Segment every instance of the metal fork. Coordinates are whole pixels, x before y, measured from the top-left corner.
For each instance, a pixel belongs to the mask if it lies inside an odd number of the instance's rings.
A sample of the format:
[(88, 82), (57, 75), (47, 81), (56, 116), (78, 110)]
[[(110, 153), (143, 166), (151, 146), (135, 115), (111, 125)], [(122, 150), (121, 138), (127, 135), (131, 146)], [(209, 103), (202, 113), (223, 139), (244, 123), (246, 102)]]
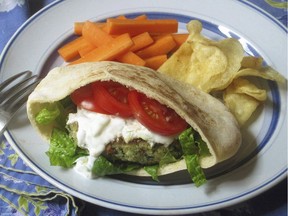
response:
[(32, 75), (32, 71), (25, 71), (8, 78), (7, 80), (0, 84), (0, 137), (3, 134), (7, 126), (17, 111), (25, 104), (27, 100), (29, 95), (40, 81), (36, 75)]

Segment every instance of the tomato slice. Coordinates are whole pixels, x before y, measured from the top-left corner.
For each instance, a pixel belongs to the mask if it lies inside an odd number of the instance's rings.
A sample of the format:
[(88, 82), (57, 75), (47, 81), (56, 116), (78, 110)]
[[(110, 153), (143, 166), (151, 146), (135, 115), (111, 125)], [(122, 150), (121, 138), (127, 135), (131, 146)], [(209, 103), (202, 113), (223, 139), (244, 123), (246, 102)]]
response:
[(135, 118), (143, 125), (152, 131), (153, 131), (162, 135), (166, 135), (167, 136), (171, 135), (175, 135), (181, 132), (186, 129), (188, 125), (185, 120), (184, 120), (173, 110), (153, 99), (146, 97), (145, 95), (134, 90), (131, 90), (128, 95), (128, 100), (131, 108), (133, 112)]
[(80, 107), (90, 111), (96, 112), (104, 114), (109, 114), (108, 112), (103, 109), (94, 101), (94, 97), (91, 85), (86, 85), (74, 91), (70, 96), (73, 103)]
[(92, 84), (92, 88), (94, 93), (94, 99), (97, 105), (98, 105), (103, 109), (112, 115), (117, 115), (125, 118), (130, 117), (134, 116), (133, 115), (132, 111), (128, 103), (128, 101), (127, 97), (130, 90), (126, 87), (118, 83), (112, 82), (113, 81), (105, 82), (96, 82)]
[(110, 81), (105, 82), (96, 82), (78, 89), (71, 94), (71, 99), (76, 105), (88, 110), (100, 113), (120, 116), (125, 118), (134, 116), (140, 123), (152, 131), (166, 136), (178, 134), (187, 128), (188, 124), (173, 110), (153, 99), (148, 98), (145, 95), (134, 90), (131, 90), (120, 84)]

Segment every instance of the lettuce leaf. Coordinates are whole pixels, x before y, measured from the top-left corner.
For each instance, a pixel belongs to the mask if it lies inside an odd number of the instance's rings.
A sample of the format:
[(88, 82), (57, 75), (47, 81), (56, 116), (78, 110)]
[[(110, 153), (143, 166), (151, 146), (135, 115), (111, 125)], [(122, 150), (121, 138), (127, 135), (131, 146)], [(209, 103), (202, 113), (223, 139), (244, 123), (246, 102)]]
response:
[(172, 163), (177, 161), (177, 160), (172, 154), (170, 151), (167, 151), (167, 152), (161, 160), (160, 159), (159, 165), (160, 167), (166, 164)]
[(144, 168), (145, 171), (150, 175), (153, 180), (159, 182), (158, 175), (159, 166), (157, 163), (156, 165), (146, 166)]
[(82, 157), (80, 156), (88, 155), (86, 151), (78, 147), (74, 140), (69, 136), (67, 132), (56, 128), (54, 128), (50, 139), (50, 145), (49, 150), (45, 153), (49, 156), (50, 164), (53, 166), (60, 166), (66, 168), (71, 168), (74, 164), (77, 158)]
[(179, 140), (181, 144), (187, 168), (192, 180), (197, 187), (201, 186), (202, 185), (207, 181), (204, 173), (203, 170), (200, 165), (199, 158), (204, 156), (208, 154), (210, 154), (208, 148), (206, 144), (201, 138), (197, 132), (191, 128), (189, 128), (180, 134), (179, 139)]
[(184, 158), (186, 163), (187, 169), (190, 175), (192, 180), (196, 186), (197, 187), (198, 187), (206, 183), (207, 180), (202, 168), (201, 167), (199, 161), (199, 156), (196, 154), (192, 155), (185, 155)]
[(47, 125), (53, 123), (59, 127), (64, 129), (66, 125), (67, 117), (68, 119), (68, 114), (75, 111), (76, 107), (72, 102), (69, 96), (60, 101), (52, 103), (47, 103), (47, 105), (37, 114), (35, 119), (37, 123), (43, 125)]
[(159, 167), (165, 164), (177, 161), (169, 151), (167, 153), (160, 162), (159, 164), (149, 166), (145, 166), (138, 164), (131, 163), (111, 162), (105, 158), (106, 157), (100, 155), (95, 161), (93, 165), (92, 172), (97, 176), (102, 176), (116, 174), (120, 174), (135, 170), (140, 168), (144, 168), (145, 171), (151, 176), (153, 180), (158, 181), (158, 171)]
[(37, 114), (36, 119), (35, 119), (38, 124), (46, 125), (49, 124), (57, 118), (60, 114), (61, 113), (58, 105), (56, 104), (58, 103), (53, 103), (48, 105), (44, 108)]
[(127, 172), (140, 168), (140, 166), (136, 164), (118, 163), (113, 163), (108, 160), (103, 156), (100, 155), (94, 162), (92, 169), (92, 173), (99, 177), (102, 176), (117, 174), (119, 174)]
[(176, 162), (177, 160), (168, 149), (166, 153), (164, 156), (160, 161), (159, 164), (148, 166), (144, 166), (144, 170), (152, 177), (152, 179), (158, 182), (159, 182), (158, 175), (158, 171), (161, 166), (171, 163)]
[(195, 144), (198, 148), (198, 154), (200, 158), (202, 157), (211, 155), (211, 154), (206, 143), (203, 141), (198, 132), (197, 134), (195, 130), (194, 132), (194, 136)]

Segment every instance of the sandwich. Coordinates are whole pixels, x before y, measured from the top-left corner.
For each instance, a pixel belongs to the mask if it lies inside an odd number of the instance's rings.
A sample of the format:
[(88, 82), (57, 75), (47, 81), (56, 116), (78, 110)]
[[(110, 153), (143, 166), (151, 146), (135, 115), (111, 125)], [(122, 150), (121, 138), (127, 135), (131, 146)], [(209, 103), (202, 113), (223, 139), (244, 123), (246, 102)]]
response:
[(181, 83), (165, 75), (145, 67), (107, 61), (57, 67), (51, 70), (30, 95), (27, 102), (27, 115), (32, 125), (46, 141), (50, 143), (47, 153), (51, 165), (74, 169), (87, 177), (97, 177), (122, 173), (137, 176), (150, 176), (157, 181), (159, 176), (166, 175), (182, 170), (187, 170), (193, 182), (198, 186), (206, 182), (205, 174), (203, 170), (212, 167), (218, 163), (228, 159), (235, 155), (241, 145), (242, 139), (238, 124), (234, 117), (221, 101), (208, 94), (197, 89), (190, 85)]

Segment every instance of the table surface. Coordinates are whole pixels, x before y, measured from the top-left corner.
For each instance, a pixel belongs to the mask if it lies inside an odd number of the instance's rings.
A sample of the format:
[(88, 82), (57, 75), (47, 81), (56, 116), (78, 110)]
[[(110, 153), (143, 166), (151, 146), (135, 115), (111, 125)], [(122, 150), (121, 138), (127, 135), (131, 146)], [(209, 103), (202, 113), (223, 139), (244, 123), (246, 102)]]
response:
[[(30, 168), (21, 159), (10, 146), (3, 135), (0, 140), (0, 215), (78, 215), (118, 215), (137, 215), (113, 210), (87, 203), (77, 198), (65, 193), (47, 182), (39, 176)], [(261, 194), (256, 197), (228, 208), (215, 210), (211, 212), (201, 213), (192, 215), (205, 215), (220, 216), (229, 215), (233, 216), (256, 215), (270, 215), (272, 216), (287, 215), (287, 179), (284, 180), (269, 190)], [(55, 0), (0, 0), (0, 53), (16, 30), (32, 15), (45, 6), (53, 2)], [(248, 0), (252, 3), (262, 8), (280, 21), (287, 27), (287, 0), (280, 0), (276, 1), (266, 0)], [(21, 183), (29, 186), (25, 190), (20, 188)], [(279, 8), (279, 4), (274, 3), (279, 1), (283, 5)]]

